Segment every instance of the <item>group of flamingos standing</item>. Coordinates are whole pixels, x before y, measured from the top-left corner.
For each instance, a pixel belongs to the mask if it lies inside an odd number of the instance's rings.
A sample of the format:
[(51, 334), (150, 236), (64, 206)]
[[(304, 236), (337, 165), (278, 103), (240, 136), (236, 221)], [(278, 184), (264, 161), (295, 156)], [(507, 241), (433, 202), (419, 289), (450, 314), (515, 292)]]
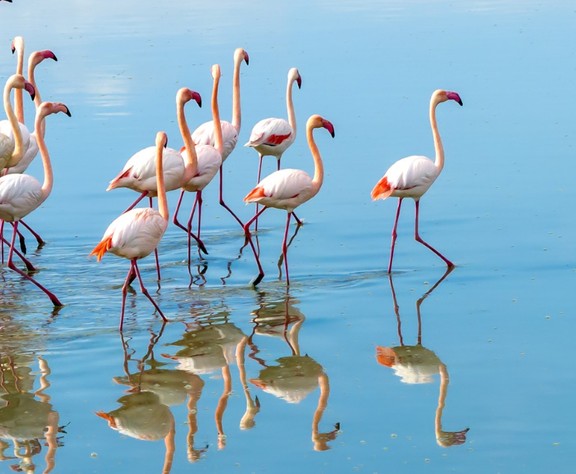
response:
[[(155, 252), (158, 280), (160, 276), (157, 248), (168, 226), (169, 214), (166, 192), (181, 189), (172, 221), (188, 235), (188, 260), (193, 239), (200, 253), (209, 253), (201, 237), (202, 191), (219, 173), (219, 202), (243, 229), (246, 241), (253, 251), (258, 272), (251, 285), (258, 285), (264, 276), (258, 250), (253, 241), (251, 228), (267, 208), (285, 209), (287, 215), (282, 250), (286, 284), (290, 284), (287, 254), (289, 229), (292, 216), (300, 226), (301, 222), (294, 213), (295, 209), (315, 196), (322, 186), (324, 175), (323, 162), (313, 134), (315, 129), (324, 128), (334, 137), (334, 124), (319, 115), (312, 115), (306, 122), (306, 138), (314, 163), (313, 177), (301, 170), (281, 168), (281, 158), (296, 138), (296, 118), (292, 97), (293, 85), (301, 87), (302, 79), (296, 67), (289, 70), (286, 89), (287, 119), (268, 118), (255, 123), (246, 146), (254, 148), (259, 156), (257, 184), (244, 198), (244, 203), (256, 203), (256, 213), (244, 224), (226, 203), (223, 194), (223, 164), (237, 144), (241, 126), (240, 71), (242, 63), (249, 64), (249, 54), (240, 47), (234, 53), (232, 108), (232, 121), (221, 120), (218, 102), (218, 95), (221, 73), (220, 66), (216, 64), (211, 67), (213, 82), (211, 100), (212, 120), (204, 123), (191, 133), (185, 114), (185, 105), (189, 102), (202, 106), (202, 99), (199, 93), (183, 86), (176, 94), (176, 116), (183, 143), (182, 149), (167, 148), (167, 134), (161, 130), (156, 134), (155, 145), (146, 147), (134, 154), (108, 186), (108, 190), (125, 187), (140, 193), (138, 198), (108, 226), (101, 240), (90, 253), (100, 261), (107, 252), (130, 260), (130, 267), (123, 286), (120, 325), (122, 331), (127, 291), (133, 280), (138, 279), (142, 293), (146, 296), (163, 319), (168, 319), (146, 289), (138, 267), (138, 260)], [(62, 103), (41, 101), (34, 75), (35, 67), (45, 59), (57, 59), (51, 51), (36, 51), (29, 56), (27, 78), (23, 76), (24, 40), (17, 36), (12, 42), (12, 51), (17, 54), (17, 71), (5, 84), (3, 100), (7, 119), (0, 122), (0, 206), (1, 232), (6, 221), (13, 225), (12, 241), (2, 238), (2, 260), (4, 244), (9, 246), (7, 266), (33, 283), (47, 295), (55, 306), (62, 306), (60, 300), (31, 276), (35, 268), (25, 257), (25, 241), (19, 229), (19, 223), (32, 232), (40, 246), (44, 241), (21, 220), (44, 202), (52, 189), (53, 178), (49, 155), (44, 139), (46, 116), (62, 112), (70, 116), (68, 108)], [(456, 92), (437, 90), (431, 96), (429, 112), (435, 150), (435, 161), (423, 156), (409, 156), (394, 163), (371, 191), (373, 200), (399, 197), (393, 228), (388, 271), (391, 273), (401, 205), (405, 196), (414, 199), (416, 207), (415, 222), (415, 239), (430, 249), (451, 268), (454, 264), (420, 237), (418, 227), (420, 199), (439, 175), (444, 165), (444, 153), (435, 116), (436, 105), (451, 99), (462, 105), (462, 101)], [(22, 97), (25, 90), (35, 100), (36, 116), (32, 133), (24, 124)], [(24, 172), (39, 150), (45, 174), (43, 184)], [(180, 223), (178, 216), (186, 192), (195, 193), (195, 199), (186, 224)], [(261, 180), (262, 160), (265, 155), (277, 158), (277, 170)], [(27, 270), (23, 271), (14, 264), (14, 255), (21, 259)], [(145, 197), (150, 207), (135, 207)], [(20, 251), (16, 247), (16, 237), (20, 241)], [(14, 107), (10, 99), (14, 90)], [(152, 206), (156, 196), (157, 210)], [(196, 229), (192, 225), (196, 216)]]

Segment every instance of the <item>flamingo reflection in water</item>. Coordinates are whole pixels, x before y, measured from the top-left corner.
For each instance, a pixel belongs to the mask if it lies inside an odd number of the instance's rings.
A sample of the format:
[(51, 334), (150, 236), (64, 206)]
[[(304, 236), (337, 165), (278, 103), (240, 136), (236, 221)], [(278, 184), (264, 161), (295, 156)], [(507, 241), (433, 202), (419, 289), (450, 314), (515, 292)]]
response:
[(440, 387), (439, 396), (435, 419), (435, 433), (437, 442), (440, 446), (445, 447), (464, 444), (469, 428), (458, 431), (443, 431), (442, 426), (442, 417), (449, 384), (449, 374), (446, 366), (435, 353), (422, 345), (421, 320), (421, 306), (423, 302), (440, 284), (452, 271), (454, 267), (449, 267), (442, 276), (416, 303), (418, 323), (418, 336), (416, 345), (406, 345), (403, 338), (400, 313), (392, 278), (392, 274), (388, 274), (394, 305), (394, 310), (397, 320), (400, 346), (392, 347), (377, 346), (376, 351), (377, 361), (382, 365), (392, 368), (404, 383), (413, 384), (432, 383), (434, 374), (440, 374)]
[[(11, 355), (4, 353), (0, 359), (0, 461), (8, 461), (17, 460), (17, 464), (10, 465), (12, 471), (34, 473), (36, 466), (33, 458), (40, 453), (43, 445), (48, 446), (44, 457), (45, 467), (43, 472), (47, 473), (53, 471), (55, 467), (55, 457), (57, 448), (62, 445), (60, 435), (65, 432), (63, 428), (59, 426), (59, 413), (53, 409), (50, 395), (46, 392), (50, 387), (48, 377), (51, 373), (48, 363), (44, 358), (38, 356), (37, 361), (40, 374), (39, 381), (39, 388), (33, 392), (36, 371), (32, 367), (34, 361), (31, 357), (24, 355)], [(5, 450), (13, 444), (13, 456), (6, 455)]]
[(228, 320), (229, 311), (225, 308), (216, 310), (207, 303), (200, 302), (200, 308), (193, 308), (195, 312), (202, 311), (208, 313), (203, 316), (196, 315), (192, 322), (188, 323), (182, 338), (169, 344), (178, 348), (175, 354), (162, 354), (167, 358), (178, 362), (177, 369), (189, 373), (213, 379), (213, 374), (220, 373), (223, 381), (223, 389), (218, 401), (215, 411), (215, 418), (218, 437), (218, 449), (224, 449), (227, 441), (224, 426), (224, 416), (232, 390), (232, 377), (230, 365), (236, 362), (246, 401), (246, 407), (245, 412), (240, 421), (240, 429), (251, 429), (255, 424), (255, 417), (260, 408), (258, 400), (253, 400), (246, 380), (246, 372), (244, 366), (245, 359), (244, 354), (248, 338), (240, 329)]
[[(280, 297), (259, 293), (259, 308), (252, 313), (254, 317), (252, 321), (254, 326), (249, 342), (252, 351), (250, 357), (257, 361), (263, 368), (256, 377), (249, 381), (265, 392), (273, 395), (290, 403), (299, 403), (318, 387), (320, 391), (318, 402), (312, 421), (312, 440), (315, 451), (322, 451), (330, 449), (328, 443), (336, 438), (340, 429), (339, 423), (335, 424), (334, 429), (328, 432), (320, 432), (319, 427), (323, 414), (327, 406), (330, 390), (329, 379), (322, 366), (308, 355), (301, 355), (298, 337), (306, 316), (294, 305), (299, 302), (286, 293)], [(290, 355), (276, 359), (274, 365), (270, 365), (258, 356), (259, 350), (253, 340), (256, 335), (279, 337), (285, 341), (290, 349)]]

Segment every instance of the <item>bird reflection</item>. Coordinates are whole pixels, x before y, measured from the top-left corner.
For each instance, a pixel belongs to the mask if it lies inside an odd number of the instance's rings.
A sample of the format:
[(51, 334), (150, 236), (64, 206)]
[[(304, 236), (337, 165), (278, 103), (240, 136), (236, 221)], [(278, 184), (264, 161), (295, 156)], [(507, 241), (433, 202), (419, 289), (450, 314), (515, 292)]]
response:
[(180, 340), (168, 344), (177, 348), (176, 354), (162, 354), (166, 357), (178, 362), (177, 369), (198, 376), (206, 377), (215, 373), (220, 373), (223, 381), (222, 391), (215, 409), (215, 419), (218, 436), (218, 448), (223, 449), (226, 445), (226, 437), (223, 420), (229, 397), (232, 392), (232, 378), (230, 365), (236, 362), (246, 402), (246, 410), (240, 421), (240, 429), (251, 429), (255, 424), (255, 417), (260, 407), (258, 400), (252, 398), (246, 379), (245, 362), (245, 350), (248, 337), (240, 329), (228, 320), (229, 313), (227, 309), (222, 307), (220, 311), (212, 309), (207, 313), (205, 308), (201, 306), (194, 308), (192, 322), (186, 324), (186, 329)]
[[(32, 367), (35, 358), (24, 354), (15, 356), (4, 353), (0, 358), (0, 461), (8, 461), (17, 460), (17, 463), (10, 466), (13, 471), (31, 473), (37, 472), (33, 458), (42, 451), (43, 445), (48, 446), (44, 457), (45, 465), (44, 473), (51, 472), (55, 467), (55, 456), (57, 448), (61, 446), (60, 433), (66, 433), (58, 424), (60, 415), (54, 409), (51, 403), (51, 398), (46, 391), (51, 387), (48, 378), (51, 373), (48, 363), (43, 357), (36, 357), (40, 373), (38, 390), (32, 391), (35, 383), (35, 373)], [(13, 456), (4, 453), (12, 443), (13, 449)]]
[[(330, 391), (329, 380), (322, 366), (308, 355), (301, 355), (298, 339), (299, 332), (306, 318), (295, 305), (298, 301), (293, 299), (287, 291), (281, 298), (259, 293), (259, 308), (252, 313), (254, 317), (252, 321), (254, 325), (249, 341), (252, 351), (249, 355), (263, 367), (257, 378), (250, 379), (250, 382), (262, 390), (284, 400), (289, 403), (299, 403), (319, 386), (320, 392), (318, 403), (312, 419), (312, 438), (314, 449), (318, 451), (323, 451), (330, 448), (328, 443), (336, 438), (340, 427), (336, 422), (334, 429), (328, 432), (320, 432), (319, 427), (323, 414), (327, 406)], [(258, 356), (259, 350), (254, 341), (255, 336), (270, 336), (282, 338), (290, 348), (290, 355), (276, 359), (274, 364), (268, 364)]]
[(469, 427), (463, 430), (450, 432), (442, 430), (442, 418), (449, 382), (449, 374), (446, 366), (432, 350), (428, 349), (422, 345), (422, 335), (421, 306), (423, 302), (441, 283), (454, 269), (449, 267), (439, 280), (421, 297), (417, 300), (416, 305), (418, 328), (417, 345), (404, 345), (400, 313), (392, 278), (392, 274), (388, 274), (393, 299), (395, 316), (397, 320), (398, 334), (400, 345), (395, 347), (389, 347), (377, 346), (376, 351), (377, 361), (382, 365), (392, 368), (396, 375), (400, 377), (402, 382), (412, 384), (432, 383), (434, 374), (440, 374), (440, 387), (438, 403), (435, 418), (435, 433), (437, 442), (440, 446), (445, 447), (464, 444)]

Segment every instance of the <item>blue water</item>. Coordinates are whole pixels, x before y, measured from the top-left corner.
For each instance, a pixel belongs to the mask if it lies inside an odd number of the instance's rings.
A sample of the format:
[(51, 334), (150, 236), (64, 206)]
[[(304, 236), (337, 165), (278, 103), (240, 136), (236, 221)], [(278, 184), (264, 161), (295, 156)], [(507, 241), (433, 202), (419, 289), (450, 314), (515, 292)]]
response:
[[(40, 270), (35, 276), (66, 304), (57, 312), (41, 292), (3, 266), (0, 270), (0, 406), (1, 472), (28, 468), (30, 472), (94, 473), (113, 472), (411, 472), (508, 473), (572, 472), (575, 430), (572, 402), (576, 379), (572, 365), (573, 301), (570, 292), (575, 278), (572, 166), (576, 136), (573, 128), (576, 12), (571, 2), (369, 2), (248, 2), (181, 2), (167, 4), (127, 1), (112, 5), (90, 2), (0, 1), (0, 77), (7, 78), (16, 68), (9, 44), (16, 34), (26, 39), (26, 52), (51, 48), (59, 61), (40, 64), (36, 73), (43, 99), (67, 103), (73, 115), (48, 117), (46, 138), (55, 171), (55, 187), (48, 201), (26, 220), (48, 241), (39, 251), (29, 239), (28, 256)], [(256, 290), (248, 284), (258, 271), (238, 225), (218, 204), (216, 182), (206, 188), (203, 235), (210, 254), (201, 262), (196, 252), (188, 273), (184, 233), (171, 225), (160, 245), (162, 280), (158, 290), (152, 258), (141, 261), (143, 280), (171, 322), (164, 326), (138, 288), (128, 298), (124, 332), (118, 331), (122, 287), (128, 263), (108, 254), (99, 265), (88, 255), (108, 225), (136, 196), (129, 190), (104, 191), (132, 153), (153, 143), (156, 130), (167, 130), (171, 147), (182, 145), (175, 119), (174, 93), (184, 85), (202, 93), (204, 108), (186, 110), (191, 128), (210, 118), (211, 64), (222, 66), (220, 103), (222, 118), (230, 119), (233, 50), (241, 45), (250, 53), (250, 64), (242, 66), (242, 129), (238, 146), (225, 163), (225, 199), (244, 221), (255, 211), (241, 202), (256, 180), (257, 155), (243, 146), (254, 123), (267, 116), (286, 117), (284, 95), (288, 68), (299, 67), (303, 88), (293, 90), (299, 132), (282, 165), (313, 171), (303, 127), (309, 115), (319, 113), (335, 124), (336, 137), (318, 129), (316, 137), (327, 171), (321, 192), (296, 212), (304, 221), (289, 249), (291, 288), (277, 277), (285, 213), (269, 209), (260, 220), (259, 243), (266, 277)], [(409, 154), (434, 154), (427, 113), (430, 95), (437, 87), (459, 92), (465, 105), (441, 104), (436, 111), (446, 153), (445, 170), (421, 202), (421, 235), (457, 265), (447, 276), (442, 261), (413, 240), (414, 205), (405, 200), (391, 279), (386, 272), (396, 200), (371, 202), (370, 190), (394, 161)], [(376, 357), (378, 346), (412, 353), (413, 369), (383, 366)], [(275, 160), (265, 158), (264, 174), (275, 170)], [(28, 171), (38, 177), (43, 174), (38, 160)], [(32, 102), (26, 102), (26, 122), (33, 116)], [(107, 413), (116, 429), (96, 413)], [(169, 195), (171, 212), (178, 196)]]

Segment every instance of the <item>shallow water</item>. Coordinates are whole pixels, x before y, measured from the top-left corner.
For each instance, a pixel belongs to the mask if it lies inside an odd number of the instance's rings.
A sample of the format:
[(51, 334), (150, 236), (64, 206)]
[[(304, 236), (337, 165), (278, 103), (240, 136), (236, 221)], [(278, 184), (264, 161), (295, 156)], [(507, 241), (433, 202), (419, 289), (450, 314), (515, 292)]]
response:
[[(572, 402), (576, 381), (572, 365), (573, 301), (570, 292), (575, 275), (572, 172), (575, 53), (570, 46), (575, 31), (576, 11), (570, 2), (346, 2), (282, 2), (274, 11), (266, 2), (179, 2), (174, 5), (127, 1), (111, 5), (69, 0), (0, 2), (0, 75), (7, 78), (16, 68), (9, 46), (15, 34), (26, 38), (26, 51), (51, 48), (59, 58), (56, 64), (47, 61), (36, 69), (43, 99), (66, 102), (73, 115), (48, 117), (46, 136), (57, 182), (47, 203), (26, 219), (48, 242), (38, 251), (29, 238), (28, 256), (40, 270), (35, 276), (66, 304), (57, 312), (41, 292), (3, 266), (0, 270), (0, 348), (3, 396), (0, 405), (1, 473), (17, 466), (30, 472), (255, 472), (571, 472), (576, 430)], [(118, 332), (122, 284), (129, 266), (124, 260), (107, 255), (99, 265), (88, 255), (108, 225), (135, 197), (130, 190), (103, 191), (133, 152), (152, 144), (156, 130), (167, 130), (171, 147), (181, 146), (174, 111), (174, 93), (184, 85), (202, 93), (203, 109), (186, 108), (191, 127), (209, 119), (210, 65), (218, 61), (222, 68), (220, 102), (222, 117), (230, 119), (232, 53), (240, 45), (250, 53), (250, 65), (242, 67), (242, 129), (238, 145), (246, 143), (252, 125), (263, 117), (286, 115), (284, 96), (287, 69), (298, 66), (304, 82), (294, 93), (299, 137), (283, 159), (283, 166), (313, 170), (304, 132), (306, 117), (317, 112), (334, 123), (336, 138), (319, 129), (316, 134), (327, 172), (321, 193), (296, 212), (305, 221), (289, 248), (291, 288), (277, 277), (285, 213), (269, 209), (261, 219), (258, 240), (266, 276), (256, 290), (249, 284), (258, 271), (238, 225), (218, 204), (216, 182), (204, 191), (203, 237), (210, 254), (202, 261), (195, 251), (189, 273), (183, 232), (171, 225), (160, 245), (162, 280), (158, 291), (152, 257), (140, 262), (144, 281), (171, 322), (165, 326), (138, 289), (128, 299), (124, 332)], [(457, 264), (447, 276), (442, 261), (413, 240), (413, 204), (404, 202), (392, 276), (386, 274), (395, 200), (371, 202), (370, 191), (389, 165), (404, 155), (433, 153), (427, 111), (430, 94), (439, 87), (460, 92), (464, 107), (449, 102), (438, 107), (438, 119), (446, 153), (446, 167), (421, 204), (421, 235)], [(225, 163), (225, 198), (244, 221), (255, 211), (241, 200), (255, 183), (257, 160), (255, 151), (239, 145)], [(384, 347), (412, 353), (413, 368), (383, 366)], [(38, 160), (28, 172), (43, 174)], [(33, 115), (32, 103), (26, 102), (27, 122)], [(265, 174), (276, 165), (265, 158)], [(97, 412), (114, 420), (116, 431)], [(177, 195), (168, 197), (173, 211)]]

